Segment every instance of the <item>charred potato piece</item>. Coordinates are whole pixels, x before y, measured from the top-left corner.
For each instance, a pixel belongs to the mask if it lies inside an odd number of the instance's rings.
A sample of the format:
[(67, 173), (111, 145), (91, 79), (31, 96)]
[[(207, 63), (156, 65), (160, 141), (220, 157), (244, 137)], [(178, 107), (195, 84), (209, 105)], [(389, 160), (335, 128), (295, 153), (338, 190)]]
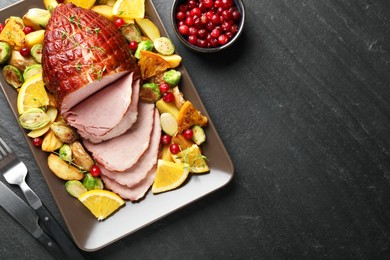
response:
[(48, 158), (48, 165), (51, 171), (58, 177), (64, 180), (81, 180), (84, 178), (84, 174), (78, 169), (67, 162), (61, 159), (58, 155), (51, 153)]

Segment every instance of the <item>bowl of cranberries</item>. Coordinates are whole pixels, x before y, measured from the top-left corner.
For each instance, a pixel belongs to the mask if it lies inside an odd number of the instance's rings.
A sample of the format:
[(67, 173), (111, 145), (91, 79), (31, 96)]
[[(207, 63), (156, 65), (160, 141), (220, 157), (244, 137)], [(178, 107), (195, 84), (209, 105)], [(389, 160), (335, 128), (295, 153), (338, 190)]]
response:
[(204, 53), (216, 52), (227, 48), (236, 42), (243, 30), (245, 17), (245, 13), (244, 6), (241, 0), (175, 0), (172, 7), (171, 16), (174, 32), (182, 43), (193, 51)]

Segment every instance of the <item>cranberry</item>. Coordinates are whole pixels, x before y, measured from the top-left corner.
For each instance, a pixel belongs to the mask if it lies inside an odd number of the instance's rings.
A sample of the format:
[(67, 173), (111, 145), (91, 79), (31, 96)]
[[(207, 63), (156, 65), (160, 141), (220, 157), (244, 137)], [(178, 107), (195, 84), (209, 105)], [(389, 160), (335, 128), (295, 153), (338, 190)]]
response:
[(187, 3), (188, 8), (191, 9), (195, 8), (197, 5), (197, 1), (195, 0), (188, 0)]
[(124, 20), (121, 18), (116, 18), (114, 21), (115, 26), (118, 28), (119, 28), (125, 24)]
[(178, 27), (179, 32), (180, 34), (185, 36), (189, 34), (189, 27), (186, 25), (182, 25)]
[(170, 147), (170, 151), (172, 154), (176, 154), (180, 152), (180, 146), (176, 144), (171, 144)]
[(206, 48), (207, 46), (208, 45), (206, 40), (204, 39), (198, 39), (197, 46), (201, 47), (202, 48)]
[(28, 26), (25, 26), (23, 30), (23, 31), (26, 35), (34, 31), (32, 27)]
[(233, 0), (220, 0), (221, 4), (221, 6), (223, 9), (227, 9), (233, 6), (234, 3)]
[(32, 143), (34, 146), (39, 147), (42, 145), (43, 139), (40, 137), (35, 137), (37, 138), (33, 138)]
[(193, 130), (189, 128), (185, 130), (184, 129), (183, 135), (185, 138), (189, 140), (192, 139), (193, 135)]
[(198, 32), (198, 37), (201, 39), (205, 39), (207, 36), (207, 31), (204, 29), (199, 29)]
[(185, 18), (185, 24), (189, 26), (192, 26), (194, 23), (194, 19), (192, 17), (188, 16)]
[(57, 0), (57, 3), (63, 3), (65, 1), (63, 0)]
[(238, 21), (240, 19), (241, 15), (239, 11), (233, 11), (232, 14), (234, 20)]
[(228, 39), (228, 38), (227, 36), (222, 34), (222, 36), (221, 34), (218, 38), (218, 43), (221, 45), (223, 45), (227, 43)]
[(0, 23), (0, 33), (4, 28), (4, 24), (2, 23)]
[(163, 101), (165, 101), (166, 103), (170, 103), (174, 102), (175, 98), (172, 92), (167, 92), (163, 93), (163, 97), (162, 95)]
[(99, 176), (101, 172), (100, 168), (96, 165), (93, 165), (90, 170), (90, 174), (94, 177), (98, 177)]
[(198, 33), (198, 29), (197, 29), (194, 27), (190, 27), (189, 30), (189, 35), (195, 35), (195, 37)]
[(213, 0), (203, 0), (203, 3), (205, 7), (209, 8), (213, 7), (214, 3)]
[(189, 43), (193, 44), (194, 46), (196, 44), (198, 39), (197, 38), (195, 35), (190, 35), (188, 38)]
[(220, 36), (220, 30), (216, 29), (213, 29), (210, 34), (212, 37), (217, 38)]
[(176, 17), (176, 19), (180, 21), (185, 19), (186, 15), (185, 12), (179, 12), (181, 11), (177, 12)]
[(187, 5), (183, 4), (182, 4), (178, 7), (178, 11), (185, 13), (187, 10)]
[(161, 137), (161, 143), (165, 145), (166, 145), (170, 144), (172, 139), (170, 135), (166, 134), (163, 134)]
[(20, 54), (24, 57), (28, 57), (30, 54), (30, 49), (27, 47), (25, 47), (20, 50)]
[(131, 41), (129, 44), (129, 48), (134, 52), (137, 50), (138, 46), (138, 45), (137, 41)]
[(198, 18), (201, 14), (201, 11), (199, 7), (197, 7), (193, 8), (190, 12), (190, 15), (193, 16), (198, 16)]
[(164, 93), (169, 91), (170, 87), (168, 83), (164, 82), (163, 82), (159, 84), (159, 89), (161, 93)]

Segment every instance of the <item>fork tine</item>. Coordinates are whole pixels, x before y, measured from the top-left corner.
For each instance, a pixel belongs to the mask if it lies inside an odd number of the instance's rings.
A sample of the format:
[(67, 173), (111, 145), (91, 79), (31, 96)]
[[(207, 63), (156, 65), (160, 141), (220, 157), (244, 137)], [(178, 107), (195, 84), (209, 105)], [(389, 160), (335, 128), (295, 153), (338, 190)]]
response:
[(11, 148), (1, 139), (3, 138), (0, 138), (0, 143), (3, 145), (0, 145), (0, 149), (1, 153), (0, 155), (0, 159), (2, 159), (2, 154), (4, 157), (7, 156), (9, 154), (13, 153), (12, 152)]

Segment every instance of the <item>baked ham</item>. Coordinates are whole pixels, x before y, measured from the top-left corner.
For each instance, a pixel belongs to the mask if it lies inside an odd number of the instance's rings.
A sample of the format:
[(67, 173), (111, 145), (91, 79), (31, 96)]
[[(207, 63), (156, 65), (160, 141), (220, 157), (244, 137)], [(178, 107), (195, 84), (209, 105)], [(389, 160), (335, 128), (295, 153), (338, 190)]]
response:
[(83, 141), (84, 146), (92, 153), (92, 157), (101, 165), (108, 170), (113, 171), (124, 171), (132, 167), (142, 156), (149, 146), (155, 115), (158, 111), (155, 109), (155, 105), (151, 103), (139, 103), (139, 112), (137, 121), (126, 133), (106, 141), (97, 144), (89, 142), (87, 139)]
[(91, 10), (86, 10), (69, 3), (58, 5), (54, 10), (46, 28), (42, 53), (43, 79), (48, 90), (53, 94), (57, 101), (61, 114), (65, 113), (71, 108), (102, 88), (108, 85), (127, 73), (134, 72), (134, 78), (139, 78), (139, 70), (135, 59), (131, 53), (126, 40), (116, 27), (113, 22)]
[(127, 186), (131, 188), (133, 187), (142, 181), (157, 162), (159, 152), (161, 133), (161, 126), (159, 123), (159, 113), (155, 113), (155, 121), (153, 126), (152, 135), (150, 141), (149, 147), (135, 165), (131, 167), (131, 168), (121, 172), (112, 171), (106, 170), (103, 166), (99, 165), (101, 170), (101, 174), (122, 185)]
[(133, 82), (133, 73), (130, 73), (109, 85), (72, 108), (63, 115), (68, 123), (77, 129), (81, 137), (94, 143), (98, 143), (113, 138), (122, 134), (128, 130), (137, 119), (139, 94), (139, 79)]

